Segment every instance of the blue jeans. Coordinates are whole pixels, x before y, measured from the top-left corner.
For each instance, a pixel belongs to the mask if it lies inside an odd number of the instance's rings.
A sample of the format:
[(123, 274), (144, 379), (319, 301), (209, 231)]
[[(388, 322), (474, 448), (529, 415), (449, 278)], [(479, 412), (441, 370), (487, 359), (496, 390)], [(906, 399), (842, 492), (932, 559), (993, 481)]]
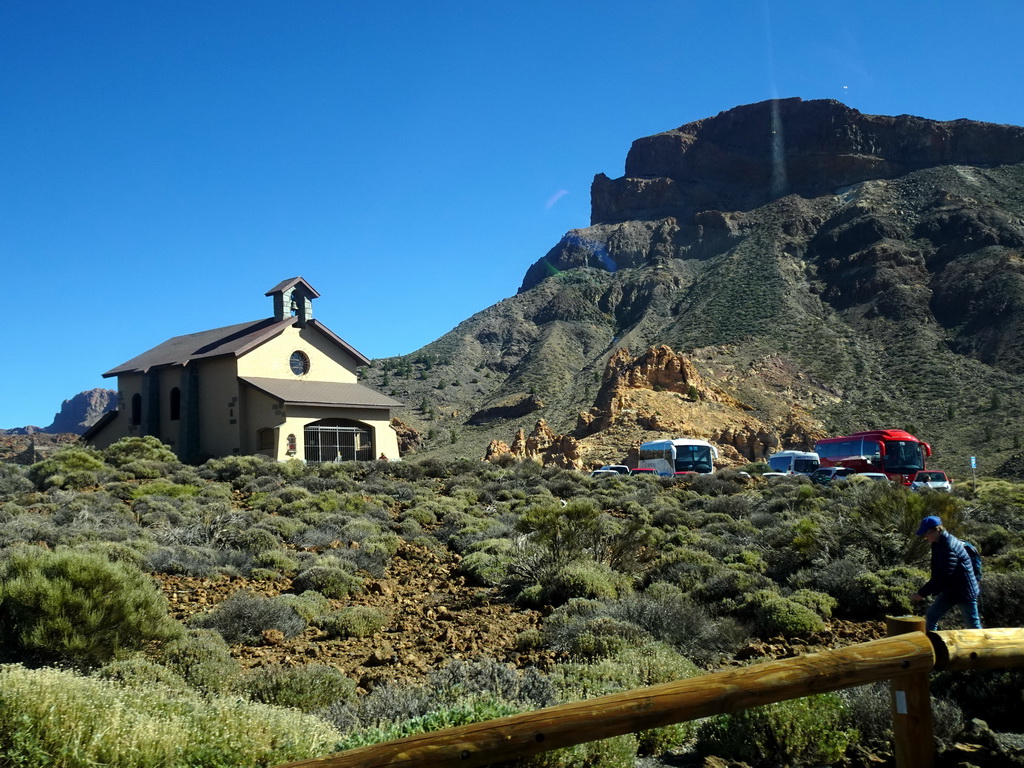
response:
[(942, 593), (935, 596), (925, 615), (927, 631), (937, 631), (939, 620), (956, 605), (960, 608), (966, 628), (975, 629), (982, 629), (979, 615), (977, 599), (956, 603), (950, 602)]

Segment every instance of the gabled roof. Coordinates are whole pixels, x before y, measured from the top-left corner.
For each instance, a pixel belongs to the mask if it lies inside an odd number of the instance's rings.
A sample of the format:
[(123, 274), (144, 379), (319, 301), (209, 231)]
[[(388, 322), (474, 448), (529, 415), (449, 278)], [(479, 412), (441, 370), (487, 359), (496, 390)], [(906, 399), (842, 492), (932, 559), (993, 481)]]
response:
[(283, 281), (265, 293), (265, 296), (271, 296), (276, 293), (283, 292), (300, 283), (306, 288), (312, 298), (319, 298), (320, 294), (306, 281), (301, 277), (293, 277), (293, 278)]
[(343, 383), (316, 381), (301, 379), (280, 379), (260, 377), (240, 377), (240, 380), (287, 404), (302, 405), (321, 405), (375, 408), (375, 409), (405, 407), (402, 403), (374, 390), (357, 383)]
[[(240, 356), (257, 346), (274, 337), (296, 323), (296, 318), (288, 317), (280, 321), (271, 318), (174, 337), (104, 373), (103, 378), (129, 373), (144, 373), (154, 368), (178, 365), (184, 366), (191, 361), (226, 355)], [(317, 320), (310, 320), (307, 326), (315, 328), (350, 355), (361, 365), (367, 365), (370, 361)]]

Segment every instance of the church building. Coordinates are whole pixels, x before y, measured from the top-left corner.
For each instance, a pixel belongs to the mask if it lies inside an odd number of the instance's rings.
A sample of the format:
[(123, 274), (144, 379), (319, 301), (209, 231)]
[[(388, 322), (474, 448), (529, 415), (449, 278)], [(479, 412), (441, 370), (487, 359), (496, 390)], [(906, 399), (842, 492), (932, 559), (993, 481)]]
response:
[(388, 396), (357, 383), (357, 368), (371, 362), (312, 316), (312, 304), (320, 295), (300, 276), (278, 284), (265, 294), (273, 300), (273, 315), (265, 319), (174, 337), (104, 373), (103, 377), (117, 377), (118, 409), (105, 414), (82, 438), (101, 449), (126, 436), (152, 435), (169, 445), (183, 462), (230, 455), (262, 454), (280, 460), (295, 458), (311, 463), (399, 458), (396, 432), (390, 425), (391, 410), (405, 406)]

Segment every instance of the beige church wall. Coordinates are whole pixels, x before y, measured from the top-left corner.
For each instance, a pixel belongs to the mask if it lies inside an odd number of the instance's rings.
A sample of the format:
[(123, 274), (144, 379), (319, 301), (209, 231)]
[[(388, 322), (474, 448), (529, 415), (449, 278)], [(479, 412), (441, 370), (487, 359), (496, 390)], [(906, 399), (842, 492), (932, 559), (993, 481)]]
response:
[(239, 386), (235, 373), (235, 360), (231, 356), (192, 363), (200, 366), (198, 374), (199, 400), (200, 452), (214, 456), (226, 456), (241, 453), (238, 422), (240, 418)]
[[(279, 460), (284, 458), (283, 438), (281, 430), (285, 411), (283, 404), (278, 400), (257, 389), (243, 385), (239, 389), (240, 412), (244, 416), (239, 422), (240, 448), (242, 454), (263, 454)], [(266, 428), (275, 429), (274, 449), (270, 450), (261, 450), (259, 446), (259, 431)]]
[[(280, 334), (248, 352), (238, 359), (238, 375), (245, 377), (262, 377), (282, 379), (304, 378), (313, 381), (326, 381), (342, 383), (353, 383), (357, 381), (355, 360), (336, 345), (328, 340), (319, 332), (308, 327), (303, 329), (290, 327)], [(310, 360), (309, 373), (298, 378), (290, 369), (290, 357), (297, 350), (302, 350)]]

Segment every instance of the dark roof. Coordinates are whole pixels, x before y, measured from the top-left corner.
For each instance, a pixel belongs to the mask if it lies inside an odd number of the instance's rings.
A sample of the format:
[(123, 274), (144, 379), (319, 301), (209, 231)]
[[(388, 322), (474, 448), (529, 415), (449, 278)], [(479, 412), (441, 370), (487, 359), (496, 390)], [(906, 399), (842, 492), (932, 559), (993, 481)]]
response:
[[(280, 321), (271, 318), (174, 337), (104, 373), (103, 378), (128, 373), (144, 373), (153, 368), (186, 364), (190, 361), (226, 355), (240, 356), (255, 347), (276, 336), (296, 322), (296, 318), (288, 317)], [(370, 361), (317, 320), (310, 320), (308, 325), (318, 330), (356, 359), (358, 364), (365, 365)]]
[(312, 298), (319, 298), (320, 294), (306, 281), (301, 277), (296, 277), (283, 281), (264, 294), (270, 296), (276, 293), (285, 291), (298, 283), (302, 283), (310, 293)]
[(374, 390), (357, 383), (341, 383), (295, 379), (289, 380), (259, 377), (240, 377), (240, 380), (287, 404), (345, 406), (352, 407), (385, 408), (406, 407), (402, 403)]

